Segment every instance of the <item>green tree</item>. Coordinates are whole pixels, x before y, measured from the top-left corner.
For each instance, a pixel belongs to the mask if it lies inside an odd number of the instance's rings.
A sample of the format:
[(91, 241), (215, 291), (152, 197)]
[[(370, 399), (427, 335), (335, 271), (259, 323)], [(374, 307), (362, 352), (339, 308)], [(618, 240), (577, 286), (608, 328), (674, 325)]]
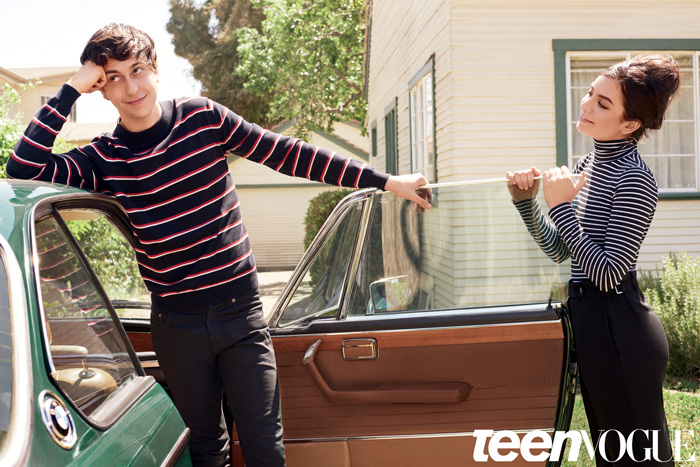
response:
[(177, 55), (187, 59), (193, 67), (193, 76), (202, 83), (202, 94), (230, 108), (247, 120), (266, 126), (271, 123), (267, 116), (269, 99), (264, 92), (255, 97), (244, 88), (245, 78), (234, 73), (240, 62), (237, 50), (238, 40), (235, 31), (241, 28), (259, 28), (263, 17), (263, 12), (248, 0), (208, 0), (204, 1), (186, 0), (170, 0), (170, 9), (171, 17), (166, 30), (173, 35), (172, 41)]
[(20, 103), (20, 93), (8, 84), (5, 85), (0, 95), (0, 178), (6, 178), (5, 171), (5, 167), (13, 149), (16, 143), (21, 136), (23, 127), (20, 120), (21, 116), (16, 114), (13, 118), (9, 116), (11, 106), (16, 103)]
[(148, 293), (138, 271), (138, 266), (133, 249), (127, 241), (112, 224), (103, 217), (101, 216), (91, 220), (70, 220), (65, 222), (78, 242), (108, 295), (112, 300), (119, 299), (123, 300)]
[(366, 112), (363, 84), (363, 69), (365, 24), (365, 2), (361, 0), (252, 0), (254, 4), (263, 7), (265, 14), (261, 31), (250, 28), (238, 31), (240, 64), (237, 72), (246, 78), (244, 88), (257, 96), (271, 96), (268, 118), (272, 121), (295, 119), (298, 136), (307, 137), (310, 131), (319, 129), (331, 132), (334, 122), (355, 119), (363, 122)]

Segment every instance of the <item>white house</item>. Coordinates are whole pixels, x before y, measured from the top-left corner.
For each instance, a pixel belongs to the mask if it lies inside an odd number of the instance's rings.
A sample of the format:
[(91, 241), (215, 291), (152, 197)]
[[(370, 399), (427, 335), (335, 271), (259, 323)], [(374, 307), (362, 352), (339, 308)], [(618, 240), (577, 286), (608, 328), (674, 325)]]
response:
[(425, 0), (417, 3), (400, 0), (369, 0), (368, 74), (368, 127), (372, 142), (371, 164), (395, 173), (424, 172), (431, 180), (440, 182), (505, 176), (505, 171), (533, 166), (544, 168), (572, 163), (592, 149), (592, 144), (575, 131), (578, 102), (595, 75), (611, 64), (641, 52), (659, 51), (674, 55), (682, 66), (684, 85), (668, 113), (662, 131), (638, 147), (657, 177), (661, 192), (657, 212), (641, 252), (639, 268), (653, 271), (666, 253), (684, 251), (700, 256), (700, 2), (650, 0), (577, 2), (556, 0)]

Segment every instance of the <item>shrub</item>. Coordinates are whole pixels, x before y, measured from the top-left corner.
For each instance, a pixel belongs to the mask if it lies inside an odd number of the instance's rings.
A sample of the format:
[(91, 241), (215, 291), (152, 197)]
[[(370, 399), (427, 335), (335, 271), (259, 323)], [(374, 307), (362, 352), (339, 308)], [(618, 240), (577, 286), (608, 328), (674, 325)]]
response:
[(310, 200), (304, 221), (305, 228), (304, 247), (307, 249), (319, 231), (323, 224), (336, 206), (342, 199), (354, 190), (348, 189), (323, 191)]
[(643, 275), (640, 281), (644, 293), (648, 302), (659, 316), (665, 328), (669, 343), (669, 357), (668, 374), (676, 376), (695, 376), (700, 375), (700, 259), (691, 257), (686, 253), (681, 253), (678, 257), (672, 254), (663, 259), (663, 269), (655, 279), (650, 275)]

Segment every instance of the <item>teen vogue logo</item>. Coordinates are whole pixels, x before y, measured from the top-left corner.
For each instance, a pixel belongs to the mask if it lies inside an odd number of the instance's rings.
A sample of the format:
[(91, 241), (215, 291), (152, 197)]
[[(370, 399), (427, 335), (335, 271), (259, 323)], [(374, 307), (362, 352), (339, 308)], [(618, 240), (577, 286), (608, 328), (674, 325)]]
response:
[[(520, 456), (527, 461), (539, 462), (548, 460), (559, 461), (563, 457), (566, 440), (572, 441), (567, 461), (578, 461), (582, 444), (587, 452), (589, 459), (593, 460), (597, 451), (607, 462), (617, 462), (627, 454), (636, 462), (650, 461), (665, 462), (671, 459), (659, 459), (659, 430), (643, 430), (639, 429), (632, 432), (627, 438), (618, 430), (610, 430), (602, 432), (597, 444), (594, 446), (586, 430), (574, 431), (555, 431), (553, 440), (549, 432), (536, 430), (525, 433), (522, 437), (515, 431), (474, 430), (476, 442), (473, 457), (476, 462), (486, 462), (490, 460), (498, 462), (511, 462)], [(695, 437), (694, 430), (674, 430), (670, 432), (675, 462), (695, 460), (695, 454), (688, 451), (688, 441)], [(610, 437), (619, 443), (620, 453), (608, 453), (599, 448)], [(636, 458), (632, 448), (638, 443), (649, 446), (636, 453)]]

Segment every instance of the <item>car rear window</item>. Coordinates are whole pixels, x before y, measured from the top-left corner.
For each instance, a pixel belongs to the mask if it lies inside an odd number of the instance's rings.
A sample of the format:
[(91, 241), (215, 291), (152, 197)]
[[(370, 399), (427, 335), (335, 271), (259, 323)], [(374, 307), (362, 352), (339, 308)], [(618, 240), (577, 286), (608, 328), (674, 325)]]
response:
[(93, 419), (93, 414), (106, 404), (118, 391), (138, 375), (129, 352), (126, 338), (115, 323), (116, 319), (111, 313), (96, 281), (80, 253), (55, 217), (48, 216), (37, 221), (35, 225), (41, 295), (44, 312), (44, 324), (53, 370), (51, 375), (65, 396), (69, 398), (85, 417)]

